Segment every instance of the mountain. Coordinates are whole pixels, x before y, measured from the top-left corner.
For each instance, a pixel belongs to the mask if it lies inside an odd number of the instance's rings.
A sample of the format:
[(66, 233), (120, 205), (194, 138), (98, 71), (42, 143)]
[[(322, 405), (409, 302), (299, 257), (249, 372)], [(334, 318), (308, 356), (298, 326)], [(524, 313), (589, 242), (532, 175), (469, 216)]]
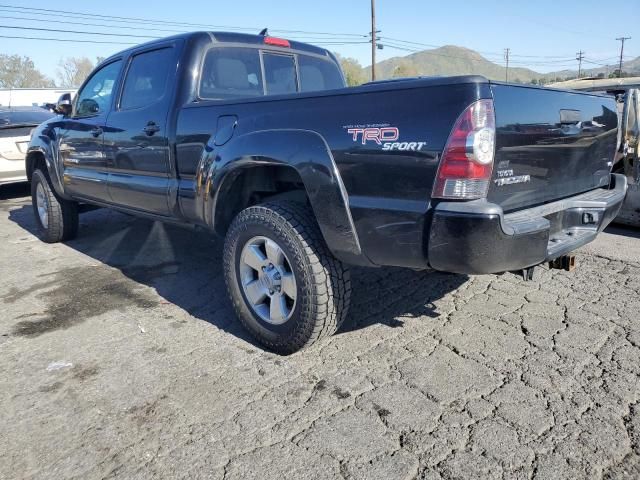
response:
[[(495, 80), (505, 80), (505, 67), (488, 60), (476, 51), (462, 47), (449, 45), (435, 49), (422, 51), (402, 57), (395, 57), (376, 63), (377, 78), (382, 79), (394, 77), (419, 76), (439, 76), (477, 74)], [(542, 73), (526, 68), (509, 67), (509, 81), (529, 83), (533, 80), (551, 81), (559, 78), (577, 77), (577, 70), (565, 70), (556, 72)], [(634, 74), (640, 74), (640, 57), (623, 64), (623, 71)], [(605, 73), (607, 69), (603, 68), (583, 70), (585, 75), (596, 76), (600, 73)], [(366, 78), (370, 78), (370, 67), (365, 67), (364, 72)], [(616, 67), (611, 67), (608, 71), (612, 71)]]

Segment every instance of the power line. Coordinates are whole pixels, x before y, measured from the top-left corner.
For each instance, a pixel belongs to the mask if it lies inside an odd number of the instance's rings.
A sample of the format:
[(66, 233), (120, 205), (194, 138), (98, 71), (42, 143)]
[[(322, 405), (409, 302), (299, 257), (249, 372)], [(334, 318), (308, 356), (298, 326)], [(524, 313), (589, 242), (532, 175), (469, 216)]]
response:
[[(147, 28), (139, 26), (119, 25), (111, 25), (107, 23), (97, 23), (75, 22), (67, 20), (60, 20), (55, 23), (60, 24), (77, 25), (101, 27), (113, 29), (124, 29), (142, 31), (152, 31), (172, 33), (177, 34), (190, 32), (188, 30), (180, 30), (157, 28)], [(343, 37), (339, 35), (331, 37), (324, 37), (300, 35), (294, 35), (289, 38), (300, 40), (318, 42), (323, 42), (327, 40), (336, 41), (344, 41), (348, 43), (354, 40), (355, 37)], [(4, 19), (23, 20), (31, 22), (41, 22), (52, 23), (47, 19), (43, 19), (24, 17), (5, 16)], [(122, 34), (122, 36), (131, 36), (126, 34)], [(364, 41), (356, 43), (369, 43)], [(65, 30), (67, 33), (69, 30)]]
[[(52, 13), (59, 15), (61, 14), (70, 15), (76, 18), (81, 17), (99, 19), (105, 19), (119, 22), (156, 25), (162, 25), (191, 27), (213, 29), (224, 29), (254, 31), (261, 30), (257, 27), (243, 27), (223, 25), (212, 25), (151, 19), (139, 17), (132, 17), (108, 15), (96, 14), (83, 12), (58, 10), (29, 7), (24, 7), (4, 4), (0, 4), (3, 9), (11, 8), (16, 13), (20, 13), (20, 11), (26, 11), (33, 15), (48, 15)], [(325, 32), (283, 29), (270, 28), (270, 31), (286, 33), (297, 33), (330, 36), (338, 36), (366, 38), (367, 35), (351, 33)]]
[[(90, 31), (80, 31), (64, 29), (55, 29), (34, 27), (12, 26), (0, 26), (0, 28), (40, 31), (62, 33), (81, 34), (105, 36), (128, 37), (150, 39), (158, 39), (163, 37), (148, 35), (139, 35), (124, 33), (109, 33)], [(304, 39), (308, 41), (315, 41), (315, 43), (321, 43), (328, 41), (339, 43), (369, 43), (365, 41), (353, 42), (353, 38), (344, 42), (338, 38), (314, 38), (293, 36), (291, 39)], [(188, 33), (182, 31), (178, 33)]]
[[(393, 41), (395, 43), (402, 43), (411, 45), (428, 47), (433, 48), (441, 48), (447, 45), (438, 45), (430, 44), (399, 39), (385, 36), (386, 37), (379, 37), (382, 38)], [(511, 54), (510, 57), (527, 58), (537, 58), (560, 59), (566, 59), (567, 57), (571, 57), (571, 55), (533, 55), (515, 54)], [(473, 50), (481, 54), (498, 56), (502, 57), (505, 52), (494, 52), (478, 50)]]
[[(430, 55), (461, 60), (474, 63), (483, 63), (487, 62), (496, 63), (484, 58), (476, 59), (472, 58), (446, 54), (431, 51), (427, 51), (398, 45), (385, 41), (383, 46), (395, 49), (412, 53), (423, 53), (426, 55)], [(510, 65), (514, 64), (523, 65), (521, 66), (536, 64), (547, 66), (555, 66), (570, 65), (574, 60), (571, 58), (561, 61), (542, 62), (533, 62), (515, 61), (511, 60), (512, 55), (510, 52)], [(560, 64), (556, 63), (560, 62)]]
[[(118, 45), (127, 45), (129, 46), (136, 45), (136, 42), (101, 41), (84, 39), (68, 39), (58, 38), (40, 37), (22, 36), (0, 35), (0, 38), (13, 39), (33, 40), (62, 42), (69, 43), (107, 44)], [(370, 43), (365, 41), (359, 42), (342, 42), (322, 41), (320, 42), (316, 42), (316, 45), (338, 46), (345, 45), (356, 44), (360, 45)]]
[(13, 39), (33, 40), (52, 41), (62, 42), (79, 43), (104, 44), (130, 45), (135, 45), (135, 43), (120, 42), (108, 41), (96, 41), (92, 40), (72, 39), (48, 38), (38, 37), (18, 36), (0, 35), (0, 38)]
[[(67, 20), (57, 20), (56, 24), (80, 25), (110, 28), (125, 29), (131, 29), (141, 31), (154, 31), (172, 33), (185, 33), (185, 30), (176, 30), (156, 28), (147, 28), (139, 26), (131, 26), (127, 25), (121, 26), (102, 23), (103, 24), (98, 23), (74, 22)], [(19, 20), (23, 20), (31, 22), (45, 22), (49, 24), (51, 23), (50, 19), (33, 18), (25, 17), (3, 16), (3, 19)]]
[(156, 39), (161, 38), (156, 36), (142, 35), (128, 34), (108, 33), (100, 32), (80, 31), (61, 29), (42, 28), (36, 27), (32, 27), (10, 26), (2, 25), (0, 28), (7, 29), (16, 29), (21, 30), (40, 31), (62, 33), (97, 35), (103, 36), (118, 37), (130, 37), (135, 38)]

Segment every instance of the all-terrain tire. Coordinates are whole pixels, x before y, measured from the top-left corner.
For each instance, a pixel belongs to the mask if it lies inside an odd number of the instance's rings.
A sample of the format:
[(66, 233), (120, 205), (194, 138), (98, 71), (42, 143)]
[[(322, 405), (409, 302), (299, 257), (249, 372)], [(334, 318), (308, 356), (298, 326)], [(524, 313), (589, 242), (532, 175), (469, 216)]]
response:
[[(307, 347), (336, 332), (346, 317), (350, 302), (351, 286), (349, 269), (331, 254), (323, 238), (311, 209), (304, 204), (287, 201), (275, 201), (270, 203), (249, 207), (239, 213), (231, 224), (226, 236), (224, 248), (224, 271), (228, 292), (238, 317), (247, 330), (265, 347), (281, 354), (289, 354)], [(289, 319), (277, 326), (263, 319), (250, 304), (243, 288), (241, 271), (242, 253), (244, 247), (254, 238), (267, 238), (277, 243), (289, 261), (291, 271), (295, 276), (297, 294)]]
[[(51, 186), (47, 172), (37, 168), (33, 173), (31, 184), (31, 189), (32, 203), (40, 238), (47, 243), (53, 243), (70, 240), (77, 236), (79, 221), (78, 206), (77, 202), (65, 200), (59, 197)], [(39, 211), (39, 206), (42, 210), (42, 214), (46, 213), (44, 220)], [(40, 200), (37, 199), (40, 194)]]

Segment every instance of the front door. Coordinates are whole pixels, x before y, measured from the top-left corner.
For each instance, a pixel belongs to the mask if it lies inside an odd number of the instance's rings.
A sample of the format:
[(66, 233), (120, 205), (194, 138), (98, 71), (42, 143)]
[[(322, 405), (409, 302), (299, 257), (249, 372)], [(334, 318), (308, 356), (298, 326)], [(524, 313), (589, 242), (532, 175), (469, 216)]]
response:
[(171, 45), (137, 53), (131, 57), (123, 85), (121, 97), (116, 108), (109, 116), (105, 133), (105, 150), (109, 164), (109, 192), (114, 203), (154, 214), (166, 215), (170, 213), (169, 200), (169, 188), (171, 176), (167, 122), (177, 64), (176, 51)]
[(78, 93), (71, 116), (61, 122), (58, 147), (63, 167), (65, 190), (73, 196), (107, 202), (110, 200), (107, 187), (108, 171), (103, 147), (104, 133), (107, 119), (111, 106), (122, 62), (117, 60), (102, 67), (93, 74)]

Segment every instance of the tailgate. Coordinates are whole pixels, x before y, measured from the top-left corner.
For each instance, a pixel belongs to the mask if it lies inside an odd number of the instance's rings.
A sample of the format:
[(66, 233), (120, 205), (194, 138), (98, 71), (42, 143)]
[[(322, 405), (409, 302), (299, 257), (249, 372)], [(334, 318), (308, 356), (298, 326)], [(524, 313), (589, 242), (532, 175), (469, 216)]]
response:
[(610, 172), (617, 144), (617, 120), (616, 105), (613, 98), (584, 93), (504, 84), (492, 84), (496, 119), (496, 153), (492, 180), (488, 194), (488, 200), (501, 206), (506, 212), (542, 204), (581, 193), (599, 187), (608, 185)]

